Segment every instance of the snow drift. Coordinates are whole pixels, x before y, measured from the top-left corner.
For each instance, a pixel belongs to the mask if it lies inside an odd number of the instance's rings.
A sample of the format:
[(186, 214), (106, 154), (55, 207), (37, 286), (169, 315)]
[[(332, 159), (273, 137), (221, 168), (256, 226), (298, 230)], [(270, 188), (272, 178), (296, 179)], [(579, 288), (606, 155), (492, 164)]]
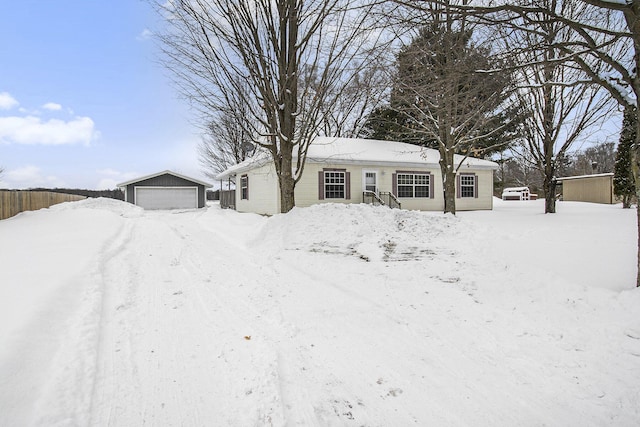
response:
[(215, 205), (206, 210), (147, 212), (125, 203), (101, 198), (59, 205), (1, 221), (0, 348), (0, 425), (316, 425), (321, 426), (454, 425), (637, 425), (640, 421), (640, 317), (640, 293), (635, 287), (635, 212), (614, 206), (561, 202), (558, 215), (543, 215), (541, 202), (496, 202), (493, 212), (462, 212), (455, 216), (358, 205), (319, 205), (268, 218), (222, 210)]

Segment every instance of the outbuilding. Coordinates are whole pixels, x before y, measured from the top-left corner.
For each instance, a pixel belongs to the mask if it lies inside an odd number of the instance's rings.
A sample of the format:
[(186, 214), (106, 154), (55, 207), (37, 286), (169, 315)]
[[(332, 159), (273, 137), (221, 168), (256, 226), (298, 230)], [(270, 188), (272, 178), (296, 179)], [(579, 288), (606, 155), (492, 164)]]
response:
[(613, 190), (613, 173), (598, 174), (577, 176), (557, 178), (562, 187), (562, 200), (567, 201), (576, 201), (597, 203), (610, 204), (616, 203)]
[(205, 182), (176, 173), (168, 170), (132, 180), (118, 184), (125, 194), (125, 201), (147, 209), (192, 209), (204, 207), (206, 202), (205, 192), (207, 188), (213, 187), (210, 183)]

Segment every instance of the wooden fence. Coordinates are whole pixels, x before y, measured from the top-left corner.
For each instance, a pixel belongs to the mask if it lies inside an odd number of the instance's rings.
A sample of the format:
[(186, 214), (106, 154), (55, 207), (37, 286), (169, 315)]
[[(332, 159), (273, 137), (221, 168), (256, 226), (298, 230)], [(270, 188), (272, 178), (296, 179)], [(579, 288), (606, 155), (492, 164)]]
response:
[(36, 210), (49, 207), (55, 204), (72, 201), (86, 200), (86, 196), (81, 196), (68, 194), (40, 191), (14, 191), (0, 190), (0, 220), (6, 219), (24, 211)]
[(235, 190), (221, 190), (220, 193), (220, 207), (224, 209), (230, 208), (231, 209), (235, 209)]

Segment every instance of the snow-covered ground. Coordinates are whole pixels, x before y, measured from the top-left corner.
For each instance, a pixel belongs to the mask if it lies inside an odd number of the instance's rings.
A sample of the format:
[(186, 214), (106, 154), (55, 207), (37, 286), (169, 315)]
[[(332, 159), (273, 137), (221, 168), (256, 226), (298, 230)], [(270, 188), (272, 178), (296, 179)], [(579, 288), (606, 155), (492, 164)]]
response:
[(128, 204), (106, 199), (90, 199), (23, 214), (0, 222), (0, 426), (471, 426), (640, 426), (640, 290), (635, 289), (636, 239), (635, 211), (615, 206), (562, 202), (556, 215), (544, 215), (542, 202), (495, 202), (494, 212), (460, 212), (457, 217), (360, 205), (320, 205), (269, 218), (219, 209), (216, 205), (197, 211), (147, 212)]

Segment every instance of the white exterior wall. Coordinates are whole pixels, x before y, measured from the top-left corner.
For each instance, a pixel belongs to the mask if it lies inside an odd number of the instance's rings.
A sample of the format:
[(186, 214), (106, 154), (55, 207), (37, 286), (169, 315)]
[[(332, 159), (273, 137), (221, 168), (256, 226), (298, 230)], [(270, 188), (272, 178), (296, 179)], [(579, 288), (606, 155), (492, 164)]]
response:
[[(295, 193), (296, 206), (301, 207), (306, 207), (320, 203), (362, 203), (362, 166), (321, 163), (315, 163), (307, 162), (303, 176), (296, 186)], [(335, 199), (319, 200), (319, 193), (318, 172), (326, 168), (345, 169), (350, 172), (351, 194), (351, 199)]]
[[(433, 211), (440, 211), (444, 210), (443, 187), (439, 166), (430, 168), (406, 166), (393, 167), (385, 166), (367, 166), (308, 162), (305, 166), (304, 175), (297, 184), (295, 190), (296, 207), (306, 207), (320, 203), (363, 203), (364, 179), (364, 171), (377, 171), (378, 185), (378, 191), (385, 192), (392, 192), (392, 176), (399, 171), (410, 172), (425, 172), (433, 175), (433, 198), (399, 198), (402, 209)], [(278, 183), (275, 169), (271, 163), (247, 172), (249, 179), (249, 200), (241, 200), (240, 178), (244, 173), (239, 174), (236, 178), (236, 210), (240, 212), (251, 212), (270, 215), (280, 213), (280, 203)], [(324, 169), (346, 169), (350, 174), (350, 199), (331, 199), (319, 200), (319, 193), (318, 173)], [(493, 208), (493, 171), (465, 169), (461, 173), (475, 173), (478, 181), (478, 198), (456, 198), (456, 210), (489, 210)]]
[(459, 173), (475, 173), (478, 180), (478, 198), (456, 198), (456, 210), (462, 211), (469, 210), (489, 210), (493, 209), (493, 170), (474, 170), (466, 168), (464, 169), (460, 168)]
[[(239, 212), (250, 212), (271, 215), (279, 213), (279, 196), (277, 176), (272, 162), (260, 167), (237, 175), (236, 178), (236, 210)], [(241, 199), (242, 195), (241, 186), (241, 176), (247, 174), (249, 182), (248, 188), (249, 190), (249, 198), (245, 200)]]
[[(378, 191), (385, 192), (392, 192), (392, 176), (399, 171), (410, 172), (425, 172), (433, 175), (433, 198), (399, 198), (402, 209), (415, 210), (439, 211), (444, 210), (443, 185), (439, 166), (429, 168), (405, 166), (394, 167), (384, 166), (367, 166), (308, 162), (305, 167), (304, 175), (296, 187), (296, 206), (305, 207), (320, 203), (362, 203), (364, 187), (363, 183), (364, 171), (376, 171), (378, 179)], [(351, 199), (332, 199), (320, 200), (318, 196), (318, 172), (324, 169), (345, 169), (350, 173)], [(476, 210), (493, 209), (493, 170), (479, 170), (465, 169), (461, 173), (475, 173), (478, 180), (478, 198), (456, 198), (456, 210)]]
[[(398, 198), (401, 204), (402, 209), (414, 210), (437, 211), (442, 211), (444, 208), (443, 189), (443, 185), (439, 166), (435, 166), (431, 168), (422, 168), (408, 167), (390, 168), (391, 174), (396, 173), (396, 171), (405, 172), (421, 172), (433, 174), (433, 198)], [(389, 175), (389, 188), (392, 188), (392, 175)]]

